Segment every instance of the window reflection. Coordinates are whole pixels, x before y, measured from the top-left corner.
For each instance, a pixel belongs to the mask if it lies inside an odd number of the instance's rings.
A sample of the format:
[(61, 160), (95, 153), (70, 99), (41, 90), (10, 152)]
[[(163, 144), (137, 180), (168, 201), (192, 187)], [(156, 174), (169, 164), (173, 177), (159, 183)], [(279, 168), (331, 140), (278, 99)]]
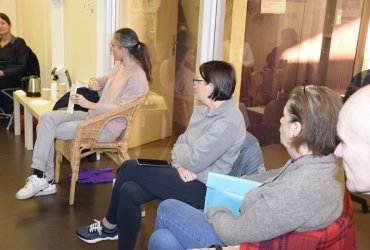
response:
[(174, 101), (173, 124), (173, 131), (177, 134), (182, 134), (185, 130), (189, 121), (193, 111), (194, 95), (194, 91), (192, 82), (195, 74), (195, 57), (196, 48), (194, 39), (193, 35), (190, 30), (186, 27), (186, 23), (181, 25), (177, 34), (176, 55), (175, 80)]
[[(290, 92), (296, 85), (319, 84), (326, 85), (334, 90), (339, 94), (343, 94), (347, 87), (353, 73), (353, 68), (359, 25), (359, 19), (362, 10), (363, 0), (353, 1), (349, 0), (337, 1), (322, 0), (302, 1), (287, 1), (285, 11), (281, 14), (274, 14), (273, 10), (261, 14), (261, 0), (249, 0), (246, 11), (245, 30), (243, 57), (243, 67), (240, 77), (240, 102), (247, 106), (248, 115), (252, 125), (247, 129), (254, 133), (260, 141), (261, 145), (265, 145), (273, 143), (279, 143), (279, 118), (282, 114), (283, 108)], [(237, 32), (231, 21), (232, 17), (238, 10), (239, 2), (228, 0), (226, 6), (224, 29), (224, 45), (230, 40), (230, 33)], [(233, 52), (226, 44), (223, 51), (223, 58), (228, 59)], [(244, 63), (248, 57), (249, 50), (254, 58), (253, 64), (248, 66)]]
[[(185, 131), (192, 113), (194, 96), (192, 83), (195, 73), (195, 62), (200, 0), (181, 0), (177, 1), (169, 0), (127, 0), (123, 1), (119, 27), (131, 27), (136, 30), (140, 38), (148, 45), (153, 67), (152, 74), (153, 80), (149, 87), (150, 89), (146, 103), (141, 108), (133, 126), (133, 131), (130, 136), (130, 147), (134, 147), (179, 135)], [(151, 157), (158, 158), (157, 154)], [(150, 155), (143, 155), (149, 158)]]

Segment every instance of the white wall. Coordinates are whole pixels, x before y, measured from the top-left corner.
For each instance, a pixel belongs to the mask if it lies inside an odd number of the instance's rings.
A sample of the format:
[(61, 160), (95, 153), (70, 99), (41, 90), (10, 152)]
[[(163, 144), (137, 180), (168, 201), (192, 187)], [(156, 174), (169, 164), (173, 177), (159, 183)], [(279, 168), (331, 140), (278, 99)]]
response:
[(0, 12), (6, 14), (10, 19), (12, 23), (11, 33), (16, 36), (20, 36), (18, 33), (17, 17), (16, 10), (16, 0), (0, 0)]
[[(0, 0), (0, 11), (6, 13), (10, 18), (12, 22), (12, 33), (25, 39), (26, 42), (37, 55), (40, 65), (42, 85), (45, 86), (50, 85), (52, 68), (58, 64), (64, 63), (70, 74), (73, 81), (78, 80), (87, 81), (90, 77), (106, 73), (110, 67), (109, 45), (110, 39), (110, 34), (107, 36), (106, 28), (110, 25), (106, 22), (107, 16), (107, 5), (113, 0), (36, 0)], [(58, 30), (64, 30), (64, 36), (55, 36), (55, 24)], [(62, 10), (57, 8), (57, 3), (62, 3)], [(99, 55), (99, 62), (96, 61)], [(99, 7), (98, 13), (97, 6)]]
[[(96, 39), (97, 35), (96, 26), (97, 26), (95, 1), (91, 1), (93, 5), (87, 9), (85, 4), (86, 0), (64, 0), (64, 32), (65, 36), (64, 40), (65, 48), (65, 65), (71, 75), (72, 81), (78, 80), (87, 81), (90, 77), (95, 76), (96, 68), (96, 51), (97, 43)], [(109, 49), (108, 44), (105, 49)]]

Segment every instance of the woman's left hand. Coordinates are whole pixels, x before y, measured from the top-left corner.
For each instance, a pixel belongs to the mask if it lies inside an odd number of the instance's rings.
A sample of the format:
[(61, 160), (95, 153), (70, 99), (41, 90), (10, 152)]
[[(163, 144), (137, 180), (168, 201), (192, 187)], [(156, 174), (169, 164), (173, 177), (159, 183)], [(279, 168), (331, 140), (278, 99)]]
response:
[(188, 182), (193, 181), (197, 179), (197, 175), (188, 170), (183, 167), (180, 167), (177, 169), (180, 177), (184, 182)]
[(101, 88), (97, 80), (93, 78), (92, 77), (89, 81), (88, 87), (90, 87), (88, 88), (95, 91), (99, 91)]
[(0, 77), (4, 76), (4, 73), (1, 69), (0, 72)]
[(72, 103), (80, 105), (82, 107), (89, 109), (95, 109), (95, 103), (89, 101), (82, 95), (78, 94), (74, 94), (70, 96)]

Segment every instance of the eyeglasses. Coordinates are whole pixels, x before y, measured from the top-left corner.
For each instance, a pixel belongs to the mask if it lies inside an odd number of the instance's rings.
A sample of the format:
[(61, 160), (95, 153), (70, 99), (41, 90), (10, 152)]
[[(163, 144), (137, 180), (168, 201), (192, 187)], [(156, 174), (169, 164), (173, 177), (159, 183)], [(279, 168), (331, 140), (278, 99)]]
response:
[(198, 83), (203, 81), (205, 80), (199, 79), (194, 78), (192, 81), (192, 83), (193, 87), (197, 86)]
[(108, 45), (112, 48), (118, 46), (116, 47), (120, 47), (120, 45), (116, 45), (116, 44), (111, 43)]

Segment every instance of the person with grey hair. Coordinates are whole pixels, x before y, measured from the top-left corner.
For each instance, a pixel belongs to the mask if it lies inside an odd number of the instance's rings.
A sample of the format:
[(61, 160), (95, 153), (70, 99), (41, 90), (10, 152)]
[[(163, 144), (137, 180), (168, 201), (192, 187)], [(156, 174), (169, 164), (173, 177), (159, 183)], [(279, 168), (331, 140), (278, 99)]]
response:
[(149, 250), (205, 248), (214, 245), (238, 245), (244, 242), (258, 242), (268, 240), (293, 231), (302, 232), (315, 230), (326, 227), (340, 217), (343, 209), (344, 185), (337, 176), (342, 172), (333, 153), (336, 146), (336, 130), (337, 118), (341, 105), (341, 101), (333, 91), (323, 86), (299, 86), (293, 90), (283, 112), (283, 116), (280, 121), (280, 141), (291, 157), (283, 167), (255, 175), (242, 177), (263, 183), (258, 187), (252, 190), (245, 196), (242, 203), (239, 216), (234, 216), (230, 210), (224, 207), (211, 207), (204, 213), (179, 201), (171, 199), (162, 202), (157, 211), (156, 231), (152, 235), (149, 242)]
[[(88, 101), (82, 94), (71, 94), (70, 100), (75, 104), (88, 109), (88, 112), (78, 111), (74, 111), (72, 115), (64, 111), (53, 111), (46, 113), (41, 116), (37, 130), (37, 136), (33, 153), (31, 169), (33, 169), (33, 174), (27, 178), (25, 186), (16, 193), (16, 198), (21, 200), (36, 196), (52, 194), (56, 193), (56, 187), (53, 182), (54, 178), (54, 138), (66, 140), (74, 139), (76, 134), (77, 128), (81, 121), (106, 113), (120, 106), (128, 104), (145, 95), (148, 91), (148, 83), (151, 79), (151, 65), (149, 56), (146, 45), (140, 41), (136, 33), (132, 29), (124, 28), (116, 31), (113, 36), (110, 46), (111, 53), (116, 63), (112, 71), (102, 77), (91, 78), (88, 85), (90, 89), (100, 92), (100, 100), (96, 103)], [(116, 119), (109, 122), (103, 130), (99, 139), (100, 142), (110, 142), (116, 139), (126, 127), (126, 121), (123, 119)]]
[(367, 85), (356, 91), (345, 103), (340, 112), (337, 128), (340, 141), (335, 151), (335, 156), (342, 158), (343, 166), (346, 176), (346, 185), (349, 191), (356, 193), (370, 194), (370, 108), (370, 85)]

